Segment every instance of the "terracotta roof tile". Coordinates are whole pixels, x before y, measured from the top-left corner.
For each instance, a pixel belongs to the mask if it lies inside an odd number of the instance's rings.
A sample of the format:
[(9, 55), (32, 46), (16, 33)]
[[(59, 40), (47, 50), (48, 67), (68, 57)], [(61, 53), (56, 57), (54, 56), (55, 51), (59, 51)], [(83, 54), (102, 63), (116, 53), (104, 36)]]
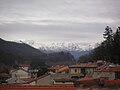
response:
[(98, 72), (120, 72), (120, 66), (115, 66), (111, 67), (109, 66), (107, 67), (102, 68), (99, 70), (96, 71)]
[(19, 64), (19, 66), (24, 67), (30, 67), (30, 64)]
[(29, 86), (31, 85), (27, 86), (13, 85), (0, 85), (0, 89), (3, 90), (27, 90), (25, 89), (30, 90), (75, 90), (75, 87), (72, 85), (50, 85), (36, 86)]
[(67, 66), (65, 66), (61, 68), (56, 72), (62, 72), (70, 70), (69, 69), (69, 67)]
[(96, 79), (88, 77), (84, 77), (86, 78), (82, 78), (78, 80), (77, 80), (76, 84), (78, 85), (83, 84), (85, 86), (92, 86), (100, 84), (99, 83), (99, 78)]
[(113, 86), (114, 85), (120, 85), (120, 80), (107, 80), (106, 82), (105, 80), (105, 85)]
[(80, 67), (78, 68), (82, 67), (86, 67), (90, 68), (93, 67), (97, 67), (97, 63), (81, 63), (76, 65), (72, 65), (69, 67), (74, 67), (75, 68)]
[(49, 68), (47, 69), (51, 70), (57, 70), (65, 66), (63, 65), (64, 66), (57, 65)]

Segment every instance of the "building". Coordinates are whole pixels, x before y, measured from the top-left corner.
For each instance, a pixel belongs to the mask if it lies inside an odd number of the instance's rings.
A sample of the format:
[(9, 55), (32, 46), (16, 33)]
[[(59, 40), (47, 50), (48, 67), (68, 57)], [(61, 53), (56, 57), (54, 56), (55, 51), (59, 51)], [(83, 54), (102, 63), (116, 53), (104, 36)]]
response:
[(105, 65), (95, 71), (93, 75), (93, 78), (104, 78), (108, 80), (115, 80), (120, 79), (120, 66), (110, 65), (107, 66)]
[(60, 68), (57, 70), (57, 73), (63, 73), (61, 74), (69, 73), (69, 67), (68, 66), (64, 66)]
[(30, 85), (51, 85), (51, 81), (50, 76), (49, 74), (45, 74), (45, 75), (40, 76), (36, 78), (21, 78), (21, 81), (22, 79), (25, 83), (23, 84)]
[(96, 70), (97, 66), (97, 64), (95, 63), (79, 63), (81, 64), (73, 65), (69, 66), (69, 73), (74, 74), (83, 74), (85, 76), (92, 76), (93, 72)]
[(16, 70), (12, 70), (10, 73), (12, 78), (16, 77), (17, 78), (31, 78), (31, 76), (29, 72), (23, 69), (20, 69)]
[(24, 70), (27, 71), (28, 71), (28, 70), (30, 66), (30, 64), (19, 64), (19, 68)]
[(17, 83), (15, 84), (21, 83), (19, 84), (26, 83), (22, 80), (20, 79), (22, 78), (31, 78), (31, 74), (27, 71), (23, 69), (20, 69), (16, 70), (18, 69), (14, 69), (10, 71), (10, 73), (11, 77), (5, 81), (7, 81), (7, 82), (12, 84), (13, 83)]
[(64, 67), (64, 65), (60, 66), (61, 65), (55, 65), (57, 66), (53, 66), (47, 69), (51, 70), (50, 71), (50, 73), (57, 73), (60, 69)]

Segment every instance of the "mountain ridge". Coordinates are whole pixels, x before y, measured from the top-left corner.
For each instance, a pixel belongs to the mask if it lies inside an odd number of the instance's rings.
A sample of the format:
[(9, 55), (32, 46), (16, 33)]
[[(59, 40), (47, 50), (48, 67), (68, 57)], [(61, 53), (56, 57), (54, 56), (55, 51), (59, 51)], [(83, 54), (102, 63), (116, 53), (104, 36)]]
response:
[(19, 63), (25, 62), (26, 61), (38, 64), (41, 62), (43, 62), (47, 64), (48, 65), (66, 64), (68, 64), (69, 61), (69, 65), (70, 64), (74, 62), (74, 57), (69, 53), (61, 52), (57, 53), (57, 52), (51, 54), (47, 54), (35, 48), (34, 48), (31, 46), (23, 42), (19, 43), (10, 41), (5, 41), (7, 40), (0, 39), (0, 63), (10, 64), (11, 65), (15, 63), (17, 61)]

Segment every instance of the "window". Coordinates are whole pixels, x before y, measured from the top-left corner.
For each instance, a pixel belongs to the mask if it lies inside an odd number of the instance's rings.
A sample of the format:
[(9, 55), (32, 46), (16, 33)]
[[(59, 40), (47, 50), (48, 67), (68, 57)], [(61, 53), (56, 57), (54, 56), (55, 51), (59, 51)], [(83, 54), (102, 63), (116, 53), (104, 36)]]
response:
[(115, 72), (115, 79), (120, 79), (120, 72)]
[(77, 72), (77, 69), (75, 69), (75, 72)]

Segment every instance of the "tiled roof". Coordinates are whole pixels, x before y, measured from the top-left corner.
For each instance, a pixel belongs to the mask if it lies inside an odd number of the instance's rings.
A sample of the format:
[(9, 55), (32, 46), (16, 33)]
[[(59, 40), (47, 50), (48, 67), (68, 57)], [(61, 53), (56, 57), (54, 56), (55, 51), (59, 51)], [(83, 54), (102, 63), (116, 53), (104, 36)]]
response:
[(27, 86), (13, 85), (0, 85), (0, 89), (3, 90), (75, 90), (75, 87), (72, 85), (50, 85), (36, 86), (29, 86), (31, 85)]
[(99, 70), (96, 71), (98, 72), (120, 72), (120, 66), (114, 66), (110, 67), (112, 66), (106, 66), (108, 67), (104, 67)]
[(84, 81), (93, 80), (93, 78), (89, 77), (83, 77), (85, 78), (81, 78), (78, 80), (76, 81)]
[(85, 67), (88, 68), (86, 67), (91, 68), (97, 67), (97, 63), (80, 63), (80, 64), (68, 66), (74, 68), (80, 68)]
[(83, 84), (85, 86), (89, 86), (98, 85), (99, 83), (99, 78), (94, 79), (94, 78), (89, 77), (86, 77), (82, 78), (76, 81), (76, 84), (79, 85)]
[(8, 77), (10, 76), (6, 73), (0, 73), (0, 77)]
[(107, 80), (106, 82), (105, 80), (105, 85), (113, 86), (114, 85), (120, 85), (120, 80)]
[(20, 70), (24, 71), (28, 73), (30, 72), (21, 68), (19, 69), (17, 69), (11, 70), (11, 73), (15, 72), (19, 70)]
[(47, 69), (51, 70), (57, 70), (65, 66), (55, 65), (57, 66), (53, 66)]
[(69, 69), (69, 67), (67, 66), (65, 66), (61, 68), (56, 72), (62, 72), (70, 70)]
[(30, 67), (30, 64), (19, 64), (19, 66), (24, 67)]
[(43, 78), (49, 75), (50, 74), (45, 74), (36, 78), (24, 78), (20, 79), (27, 82), (27, 83), (31, 83), (32, 82)]

